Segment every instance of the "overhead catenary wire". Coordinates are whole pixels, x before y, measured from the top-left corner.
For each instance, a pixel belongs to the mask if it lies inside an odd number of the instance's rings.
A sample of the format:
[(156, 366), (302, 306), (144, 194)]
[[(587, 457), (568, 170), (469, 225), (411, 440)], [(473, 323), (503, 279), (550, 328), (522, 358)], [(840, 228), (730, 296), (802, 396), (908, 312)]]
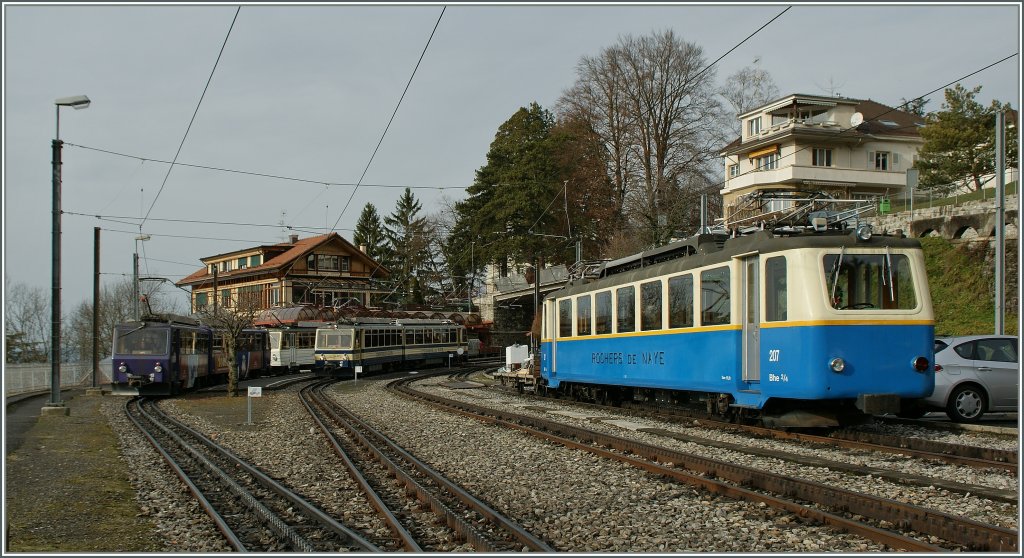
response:
[(367, 173), (388, 132), (393, 121), (424, 57), (429, 47), (444, 14), (446, 7), (442, 7), (441, 12), (413, 70), (396, 106), (362, 174), (359, 179), (331, 229), (331, 231), (337, 230), (337, 225), (341, 220), (347, 210)]
[(207, 92), (234, 26), (240, 12), (241, 6), (239, 6), (236, 11), (228, 30), (202, 93), (175, 155), (169, 166), (164, 178), (158, 191), (145, 215), (139, 225), (140, 234), (143, 225), (148, 218), (165, 187), (168, 179), (176, 161), (179, 156)]
[[(303, 183), (320, 186), (355, 186), (357, 183), (314, 179), (235, 169), (204, 165), (185, 163), (178, 161), (172, 163), (176, 166), (230, 173), (279, 180)], [(102, 153), (120, 157), (138, 160), (143, 163), (150, 162), (165, 164), (172, 164), (171, 161), (139, 156), (101, 148), (65, 142), (64, 146)], [(361, 188), (373, 188), (439, 190), (464, 189), (463, 186), (413, 185), (389, 184), (361, 184)]]

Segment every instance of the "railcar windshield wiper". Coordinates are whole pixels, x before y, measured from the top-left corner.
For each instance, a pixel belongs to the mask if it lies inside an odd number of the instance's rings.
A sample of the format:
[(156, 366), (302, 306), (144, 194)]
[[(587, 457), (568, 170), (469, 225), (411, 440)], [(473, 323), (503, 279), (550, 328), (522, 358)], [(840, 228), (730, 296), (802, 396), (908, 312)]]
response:
[(843, 246), (837, 259), (833, 269), (834, 277), (831, 292), (831, 301), (834, 306), (838, 307), (838, 303), (836, 300), (836, 290), (838, 285), (839, 275), (845, 251), (845, 246)]
[(883, 286), (887, 278), (890, 294), (890, 301), (895, 301), (893, 267), (892, 265), (890, 248), (887, 244), (885, 248), (886, 250), (885, 259), (883, 267), (888, 269), (883, 271)]

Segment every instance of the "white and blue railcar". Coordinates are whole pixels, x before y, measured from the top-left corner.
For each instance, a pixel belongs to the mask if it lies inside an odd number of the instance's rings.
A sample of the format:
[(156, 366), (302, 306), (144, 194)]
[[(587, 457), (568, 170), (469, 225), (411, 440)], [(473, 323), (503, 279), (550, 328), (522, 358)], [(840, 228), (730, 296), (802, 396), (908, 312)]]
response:
[(933, 388), (934, 319), (920, 242), (900, 236), (871, 236), (869, 228), (855, 231), (779, 235), (766, 231), (734, 238), (706, 234), (607, 264), (598, 279), (573, 283), (547, 297), (543, 306), (540, 389), (589, 400), (700, 404), (710, 412), (735, 418), (758, 418), (767, 424), (781, 426), (833, 426), (888, 412), (898, 412), (901, 399), (926, 396)]

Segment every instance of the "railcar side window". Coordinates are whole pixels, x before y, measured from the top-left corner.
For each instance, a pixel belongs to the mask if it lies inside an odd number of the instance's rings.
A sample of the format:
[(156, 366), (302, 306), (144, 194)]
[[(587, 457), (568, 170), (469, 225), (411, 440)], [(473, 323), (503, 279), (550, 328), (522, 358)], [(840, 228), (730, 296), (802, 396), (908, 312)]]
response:
[(701, 304), (702, 310), (701, 325), (705, 326), (716, 325), (725, 325), (730, 323), (730, 302), (729, 279), (729, 268), (723, 267), (701, 272)]
[(182, 354), (195, 354), (196, 336), (196, 331), (184, 330), (180, 332), (180, 349)]
[(787, 303), (788, 299), (787, 292), (787, 273), (785, 256), (767, 258), (765, 266), (765, 291), (766, 321), (787, 321), (788, 312)]
[(827, 254), (823, 259), (823, 265), (827, 282), (826, 286), (832, 307), (840, 310), (891, 309), (914, 309), (917, 305), (909, 258), (899, 254)]
[(618, 333), (631, 332), (635, 331), (635, 288), (631, 286), (621, 288), (616, 290), (616, 321)]
[(559, 302), (559, 337), (572, 337), (572, 300), (563, 300)]
[(611, 323), (612, 314), (611, 295), (611, 291), (606, 291), (595, 294), (595, 334), (608, 334), (612, 332)]
[(694, 325), (693, 318), (693, 278), (691, 274), (669, 278), (668, 283), (669, 313), (669, 328), (691, 327)]
[(660, 281), (653, 281), (641, 284), (641, 331), (647, 331), (662, 329), (662, 285)]
[(577, 308), (577, 335), (590, 335), (591, 331), (591, 297), (588, 295), (578, 297), (576, 302)]

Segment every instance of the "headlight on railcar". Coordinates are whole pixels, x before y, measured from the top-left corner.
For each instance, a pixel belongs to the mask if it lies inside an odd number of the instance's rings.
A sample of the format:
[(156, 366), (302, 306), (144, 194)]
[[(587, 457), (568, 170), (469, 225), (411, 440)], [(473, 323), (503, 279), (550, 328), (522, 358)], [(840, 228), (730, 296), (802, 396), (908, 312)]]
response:
[(118, 368), (118, 371), (121, 373), (126, 373), (128, 369), (127, 370), (127, 366), (123, 363), (121, 363)]
[(842, 358), (836, 357), (829, 361), (829, 366), (833, 371), (837, 373), (841, 373), (845, 368), (845, 362)]
[(856, 230), (856, 238), (861, 241), (865, 242), (870, 240), (872, 236), (872, 231), (870, 225), (865, 224), (860, 226)]
[(920, 356), (913, 359), (912, 365), (915, 370), (919, 372), (924, 372), (928, 370), (930, 363), (926, 357)]
[(162, 367), (158, 362), (154, 367), (154, 372), (158, 374), (162, 372), (163, 368)]

